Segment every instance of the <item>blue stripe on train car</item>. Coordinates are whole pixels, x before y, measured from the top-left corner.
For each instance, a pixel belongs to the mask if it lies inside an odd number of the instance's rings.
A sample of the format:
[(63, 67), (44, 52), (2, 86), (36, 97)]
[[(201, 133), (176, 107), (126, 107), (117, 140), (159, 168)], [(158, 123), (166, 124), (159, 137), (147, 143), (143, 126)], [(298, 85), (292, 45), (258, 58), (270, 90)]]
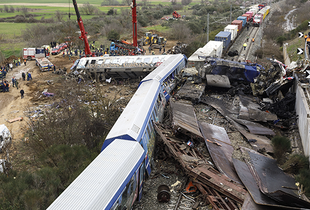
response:
[(242, 20), (243, 22), (242, 27), (246, 27), (245, 26), (247, 22), (247, 17), (241, 16), (240, 16), (236, 19), (238, 20)]
[(215, 37), (215, 41), (222, 41), (223, 43), (223, 48), (225, 51), (228, 47), (231, 41), (231, 32), (226, 31), (222, 31), (218, 33)]

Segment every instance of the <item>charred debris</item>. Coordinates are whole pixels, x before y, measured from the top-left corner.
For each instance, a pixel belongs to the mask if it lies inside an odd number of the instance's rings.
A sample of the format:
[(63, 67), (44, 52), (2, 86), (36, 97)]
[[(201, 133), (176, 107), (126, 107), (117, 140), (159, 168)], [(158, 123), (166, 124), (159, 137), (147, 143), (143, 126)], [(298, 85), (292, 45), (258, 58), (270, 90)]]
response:
[(193, 197), (196, 202), (193, 209), (197, 209), (201, 206), (207, 205), (213, 209), (251, 209), (255, 210), (266, 209), (310, 209), (310, 202), (304, 194), (302, 186), (298, 185), (293, 176), (285, 173), (278, 167), (277, 162), (273, 157), (274, 149), (270, 140), (275, 136), (286, 136), (292, 140), (293, 149), (289, 153), (298, 153), (296, 138), (297, 131), (295, 109), (295, 95), (293, 91), (295, 77), (294, 73), (305, 74), (307, 70), (296, 65), (290, 69), (275, 59), (269, 59), (271, 66), (268, 70), (259, 65), (248, 63), (241, 63), (215, 58), (205, 58), (206, 63), (201, 69), (189, 68), (183, 70), (182, 81), (171, 97), (166, 111), (166, 120), (162, 123), (153, 123), (166, 156), (174, 158), (179, 164), (199, 194)]

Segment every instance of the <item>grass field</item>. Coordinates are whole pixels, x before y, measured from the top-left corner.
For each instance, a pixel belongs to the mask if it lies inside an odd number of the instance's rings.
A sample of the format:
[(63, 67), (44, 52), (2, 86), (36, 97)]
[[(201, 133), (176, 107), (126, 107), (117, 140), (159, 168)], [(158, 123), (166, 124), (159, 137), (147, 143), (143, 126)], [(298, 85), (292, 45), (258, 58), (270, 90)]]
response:
[[(0, 18), (12, 18), (7, 22), (0, 22), (0, 39), (1, 43), (0, 48), (1, 52), (7, 57), (14, 55), (19, 56), (22, 48), (27, 47), (21, 38), (22, 30), (26, 28), (30, 23), (13, 23), (17, 15), (24, 15), (21, 9), (24, 7), (29, 8), (28, 13), (35, 15), (35, 19), (37, 20), (54, 18), (56, 11), (64, 14), (63, 18), (66, 20), (70, 11), (71, 19), (76, 19), (75, 12), (73, 5), (72, 0), (31, 0), (33, 1), (25, 0), (0, 0), (0, 8), (3, 10), (0, 13)], [(84, 3), (89, 3), (94, 5), (102, 12), (107, 13), (111, 8), (115, 8), (119, 11), (123, 9), (130, 9), (130, 6), (100, 6), (104, 0), (77, 0), (78, 5), (81, 13), (81, 8)], [(148, 0), (147, 4), (159, 5), (157, 4), (167, 5), (171, 5), (170, 0)], [(165, 32), (169, 30), (159, 25), (157, 26), (148, 27), (146, 30), (153, 30)], [(4, 11), (5, 5), (9, 7), (9, 8), (13, 7), (16, 11), (12, 13), (8, 13)], [(81, 14), (83, 20), (90, 19), (98, 15), (87, 15)], [(194, 0), (191, 5), (195, 4), (200, 3), (200, 0)], [(142, 0), (138, 0), (136, 4), (143, 3)], [(122, 3), (122, 0), (118, 0), (119, 3)]]

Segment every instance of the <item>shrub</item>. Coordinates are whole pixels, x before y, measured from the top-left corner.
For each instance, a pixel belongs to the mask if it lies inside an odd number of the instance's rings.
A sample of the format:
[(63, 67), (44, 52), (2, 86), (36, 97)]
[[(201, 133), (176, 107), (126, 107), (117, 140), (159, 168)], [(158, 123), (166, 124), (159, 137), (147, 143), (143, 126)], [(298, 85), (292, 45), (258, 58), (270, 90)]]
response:
[(291, 149), (291, 142), (287, 137), (279, 136), (274, 136), (271, 141), (273, 146), (274, 154), (275, 157), (279, 163), (282, 163), (284, 159), (284, 156), (287, 151)]
[(116, 31), (114, 29), (110, 31), (109, 31), (107, 35), (107, 38), (110, 39), (114, 39), (118, 40), (120, 38), (120, 34)]
[(286, 39), (286, 37), (284, 36), (280, 36), (276, 38), (276, 42), (281, 45), (283, 44), (283, 43)]
[(292, 154), (294, 155), (290, 156), (288, 160), (284, 163), (282, 167), (285, 172), (292, 174), (297, 174), (299, 173), (301, 169), (305, 168), (309, 168), (309, 157), (307, 157), (301, 154)]
[(296, 177), (296, 181), (298, 181), (301, 185), (302, 183), (306, 196), (310, 196), (310, 178), (309, 180), (310, 174), (310, 170), (308, 169), (302, 169), (298, 175)]

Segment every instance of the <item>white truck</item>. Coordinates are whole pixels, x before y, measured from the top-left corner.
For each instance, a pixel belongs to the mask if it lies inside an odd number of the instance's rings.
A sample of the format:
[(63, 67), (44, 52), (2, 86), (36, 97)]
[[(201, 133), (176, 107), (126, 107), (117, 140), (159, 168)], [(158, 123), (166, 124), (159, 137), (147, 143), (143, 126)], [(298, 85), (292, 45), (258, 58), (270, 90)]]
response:
[(54, 65), (45, 57), (41, 58), (36, 58), (36, 65), (39, 67), (40, 71), (53, 71), (53, 69)]
[(46, 52), (45, 48), (23, 48), (23, 59), (31, 60), (34, 59), (38, 58), (42, 58), (46, 56)]

